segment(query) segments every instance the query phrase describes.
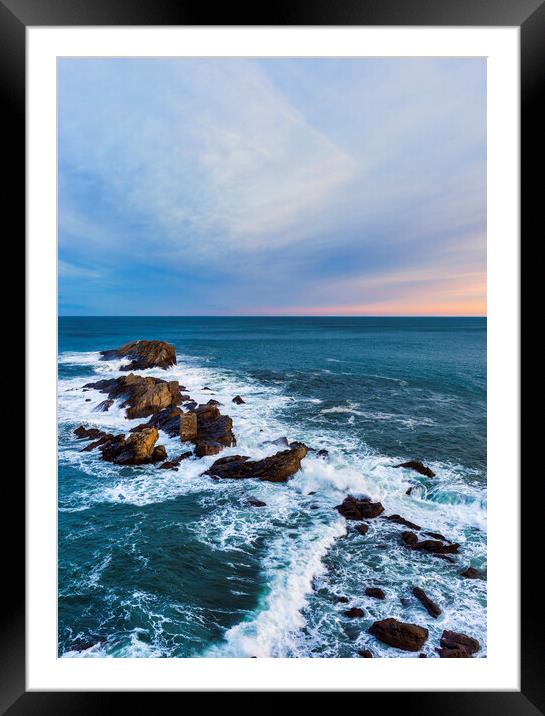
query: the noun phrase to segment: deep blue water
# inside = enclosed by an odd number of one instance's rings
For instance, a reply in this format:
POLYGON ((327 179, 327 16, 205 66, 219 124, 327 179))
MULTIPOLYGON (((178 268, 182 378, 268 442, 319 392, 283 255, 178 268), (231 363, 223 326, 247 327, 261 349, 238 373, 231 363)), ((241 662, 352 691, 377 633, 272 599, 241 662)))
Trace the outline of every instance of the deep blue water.
MULTIPOLYGON (((59 653, 74 656, 354 656, 361 648, 371 648, 377 656, 415 656, 379 644, 366 631, 374 619, 391 616, 427 626, 431 633, 425 651, 432 657, 443 628, 453 628, 478 637, 486 654, 486 582, 460 578, 461 566, 486 567, 486 318, 97 318, 67 317, 59 319, 59 653), (211 398, 201 387, 210 386, 233 419, 238 446, 225 451, 259 457, 277 450, 265 442, 284 435, 330 451, 328 460, 307 456, 303 470, 284 486, 251 481, 217 483, 201 475, 213 458, 187 460, 177 474, 152 467, 122 468, 102 462, 95 453, 82 453, 71 431, 82 423, 124 432, 133 425, 116 405, 107 413, 92 412, 104 395, 80 391, 83 384, 96 377, 115 376, 119 362, 99 362, 97 352, 138 338, 163 340, 176 344, 179 364, 173 370, 149 373, 178 379, 200 403, 211 398), (387 513, 394 512, 458 541, 463 547, 455 565, 399 547, 399 526, 375 519, 366 538, 355 534, 333 508, 350 492, 363 492, 383 501, 387 513), (410 595, 411 586, 418 583, 443 606, 443 616, 434 621, 410 595), (424 460, 438 475, 433 479, 391 467, 401 460, 424 460), (364 620, 346 619, 335 597, 341 595, 367 611, 364 620), (364 596, 364 589, 372 583, 383 587, 389 598, 382 603, 364 596), (249 508, 244 501, 250 495, 266 501, 266 508, 249 508), (239 392, 247 402, 235 407, 230 399, 239 392)), ((179 441, 161 439, 172 455, 181 452, 179 441)))

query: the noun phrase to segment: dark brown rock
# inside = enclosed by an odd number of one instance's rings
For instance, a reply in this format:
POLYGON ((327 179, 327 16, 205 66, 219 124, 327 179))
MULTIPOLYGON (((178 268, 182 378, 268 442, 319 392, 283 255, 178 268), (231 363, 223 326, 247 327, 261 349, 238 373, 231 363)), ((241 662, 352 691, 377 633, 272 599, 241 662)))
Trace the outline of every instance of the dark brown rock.
POLYGON ((361 535, 365 535, 367 534, 369 529, 369 525, 365 523, 356 526, 356 531, 361 535))
POLYGON ((441 657, 456 658, 465 658, 470 657, 475 653, 480 650, 480 645, 479 641, 462 633, 452 632, 454 631, 444 630, 440 642, 441 649, 452 652, 465 652, 465 654, 448 653, 440 654, 441 657))
POLYGON ((136 432, 144 428, 150 427, 154 427, 165 432, 171 437, 177 437, 180 433, 180 417, 183 411, 178 407, 169 407, 158 412, 151 416, 147 423, 141 424, 130 430, 130 432, 136 432))
POLYGON ((337 603, 348 603, 349 601, 349 599, 345 596, 338 596, 336 599, 337 603))
POLYGON ((421 461, 414 460, 406 462, 392 466, 398 468, 406 468, 411 469, 419 473, 430 478, 435 477, 435 473, 428 467, 424 465, 421 461))
POLYGON ((127 358, 131 360, 131 364, 120 366, 120 370, 126 371, 133 370, 141 370, 156 367, 165 369, 176 364, 176 353, 175 346, 162 341, 152 340, 153 341, 141 340, 137 340, 126 344, 117 349, 101 351, 102 360, 111 360, 115 358, 127 358))
POLYGON ((247 457, 238 455, 222 458, 214 462, 206 474, 220 478, 235 479, 257 478, 264 481, 279 482, 285 482, 300 469, 302 460, 307 454, 307 448, 302 445, 296 448, 279 452, 262 460, 254 461, 247 457))
POLYGON ((240 395, 236 395, 232 400, 232 402, 238 405, 245 404, 246 401, 243 400, 240 395))
POLYGON ((398 514, 395 514, 387 516, 383 518, 397 524, 403 525, 411 529, 420 530, 421 528, 420 526, 407 520, 398 514))
POLYGON ((149 416, 166 408, 178 405, 181 401, 181 395, 178 381, 167 381, 152 377, 142 377, 131 373, 127 376, 123 376, 119 378, 103 380, 87 384, 83 387, 93 388, 107 394, 110 399, 123 398, 122 407, 126 408, 126 416, 130 419, 149 416))
POLYGON ((73 431, 78 439, 96 439, 101 437, 105 433, 97 428, 86 428, 82 425, 73 431))
POLYGON ((104 401, 103 401, 96 406, 95 411, 96 412, 107 412, 111 406, 114 402, 114 400, 112 399, 108 399, 104 401))
POLYGON ((154 446, 159 436, 158 432, 156 428, 146 428, 138 432, 132 434, 127 438, 121 435, 116 436, 100 447, 103 459, 116 464, 127 465, 135 465, 146 464, 159 461, 164 460, 167 456, 164 446, 154 446))
POLYGON ((479 579, 483 577, 483 574, 478 570, 470 566, 467 569, 460 573, 463 577, 470 579, 479 579))
POLYGON ((439 540, 423 540, 419 542, 417 535, 413 532, 406 531, 402 533, 402 542, 408 547, 415 550, 428 552, 440 555, 452 554, 458 553, 460 545, 458 543, 446 544, 439 540))
POLYGON ((412 652, 419 651, 428 638, 429 633, 427 629, 414 624, 401 622, 393 618, 388 618, 373 623, 368 631, 381 641, 393 647, 412 652))
POLYGON ((177 470, 180 463, 184 460, 192 456, 192 451, 187 451, 182 453, 178 456, 169 461, 163 463, 159 467, 163 469, 170 469, 177 470))
POLYGON ((222 403, 214 399, 209 399, 211 400, 207 401, 207 405, 209 405, 222 406, 222 403))
POLYGON ((374 656, 371 650, 367 649, 366 649, 358 652, 359 656, 363 658, 373 658, 374 656))
POLYGON ((345 616, 346 616, 350 618, 360 618, 364 616, 365 614, 364 610, 360 608, 356 607, 352 607, 352 608, 348 610, 345 612, 345 616))
POLYGON ((194 439, 196 446, 195 454, 199 457, 217 454, 226 447, 230 447, 236 445, 236 440, 232 430, 233 425, 232 420, 229 416, 221 414, 218 407, 214 405, 200 405, 194 411, 197 421, 197 433, 194 439))
POLYGON ((367 596, 383 600, 386 598, 385 592, 380 588, 376 587, 367 587, 365 590, 366 597, 367 596))
POLYGON ((255 498, 249 498, 246 502, 247 505, 253 507, 261 507, 266 506, 266 503, 255 498))
POLYGON ((100 446, 105 444, 114 439, 114 435, 109 433, 103 433, 97 440, 92 442, 85 447, 80 451, 84 451, 89 452, 100 446))
POLYGON ((346 497, 341 505, 335 507, 347 520, 360 520, 374 518, 381 514, 385 510, 380 502, 373 503, 368 498, 358 498, 351 495, 346 497))
POLYGON ((441 608, 426 594, 424 590, 418 587, 413 587, 412 592, 415 597, 419 600, 431 616, 437 618, 442 612, 441 608))
POLYGON ((425 531, 424 534, 433 538, 434 539, 443 541, 448 542, 450 541, 441 534, 436 532, 425 531))

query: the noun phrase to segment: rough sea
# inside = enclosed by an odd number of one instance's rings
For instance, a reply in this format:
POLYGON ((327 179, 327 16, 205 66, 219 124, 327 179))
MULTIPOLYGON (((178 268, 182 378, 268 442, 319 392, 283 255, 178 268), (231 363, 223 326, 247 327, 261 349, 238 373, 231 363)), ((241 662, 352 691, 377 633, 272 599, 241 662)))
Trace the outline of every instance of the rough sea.
MULTIPOLYGON (((60 657, 357 657, 360 650, 370 649, 376 657, 418 657, 378 642, 367 630, 375 620, 390 617, 427 627, 430 633, 422 652, 434 658, 443 629, 462 632, 481 641, 478 657, 486 656, 486 579, 465 579, 459 572, 471 565, 486 574, 486 318, 285 318, 63 317, 59 319, 58 416, 58 620, 60 657), (326 460, 309 452, 300 471, 285 484, 245 480, 213 480, 201 474, 218 456, 184 460, 177 472, 150 466, 122 467, 102 461, 99 451, 85 452, 72 431, 81 424, 124 433, 143 419, 127 420, 117 402, 106 413, 94 410, 106 396, 80 388, 90 381, 127 374, 118 371, 120 360, 101 361, 99 352, 136 339, 156 339, 176 344, 178 366, 139 372, 181 382, 197 403, 217 399, 233 420, 238 445, 222 452, 260 458, 283 449, 268 442, 283 436, 329 452, 326 460), (381 518, 369 520, 370 530, 364 537, 334 509, 347 495, 363 493, 383 503, 386 515, 394 513, 461 544, 454 563, 403 547, 400 537, 404 527, 381 518), (412 594, 412 586, 420 586, 443 610, 438 619, 432 618, 412 594), (434 479, 394 465, 416 458, 436 472, 434 479), (365 595, 365 588, 377 586, 387 593, 383 601, 365 595), (349 619, 344 613, 352 605, 366 610, 363 619, 349 619), (247 506, 249 496, 266 502, 265 508, 247 506), (239 406, 231 402, 237 393, 247 402, 239 406)), ((179 440, 160 434, 170 458, 186 449, 179 440)))

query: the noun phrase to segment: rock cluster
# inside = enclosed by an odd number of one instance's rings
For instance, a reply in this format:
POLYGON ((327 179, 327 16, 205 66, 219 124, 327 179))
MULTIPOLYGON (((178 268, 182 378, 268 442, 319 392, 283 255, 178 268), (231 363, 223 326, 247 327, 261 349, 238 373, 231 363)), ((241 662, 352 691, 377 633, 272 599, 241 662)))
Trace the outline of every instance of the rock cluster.
POLYGON ((253 461, 249 457, 237 455, 221 458, 215 461, 211 467, 207 470, 206 474, 223 479, 238 479, 257 478, 263 481, 276 482, 285 482, 300 469, 302 459, 307 455, 307 448, 303 444, 280 452, 261 460, 253 461))
POLYGON ((147 417, 164 409, 177 405, 183 402, 178 381, 166 381, 158 378, 137 376, 131 372, 128 376, 98 381, 94 383, 87 383, 84 388, 91 388, 107 394, 110 399, 123 398, 122 407, 126 408, 126 415, 128 419, 147 417))
POLYGON ((347 520, 360 520, 378 517, 384 510, 383 505, 379 502, 372 502, 368 497, 360 498, 350 495, 346 497, 341 505, 335 507, 347 520))
POLYGON ((152 368, 159 368, 166 369, 176 364, 176 350, 174 345, 162 341, 154 340, 150 341, 144 340, 136 340, 128 343, 118 348, 109 350, 101 351, 102 360, 112 360, 116 358, 121 358, 130 359, 130 363, 126 365, 121 365, 119 369, 125 371, 132 370, 142 370, 152 368))

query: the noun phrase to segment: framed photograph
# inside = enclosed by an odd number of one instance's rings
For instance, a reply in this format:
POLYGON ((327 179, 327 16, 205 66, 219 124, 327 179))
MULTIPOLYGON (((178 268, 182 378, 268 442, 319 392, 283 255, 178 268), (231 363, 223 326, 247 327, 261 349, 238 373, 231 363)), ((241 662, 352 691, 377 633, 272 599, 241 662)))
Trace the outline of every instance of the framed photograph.
POLYGON ((25 527, 8 534, 8 605, 3 613, 1 714, 106 713, 122 698, 149 692, 353 691, 402 700, 404 712, 545 714, 543 652, 533 620, 538 612, 536 499, 521 487, 520 404, 520 217, 527 234, 538 226, 535 182, 521 182, 521 171, 534 174, 542 154, 544 113, 537 101, 545 70, 545 2, 406 2, 278 6, 265 17, 232 9, 213 18, 175 3, 0 1, 2 89, 10 148, 14 151, 5 205, 26 236, 26 481, 9 479, 7 505, 25 505, 25 527))

